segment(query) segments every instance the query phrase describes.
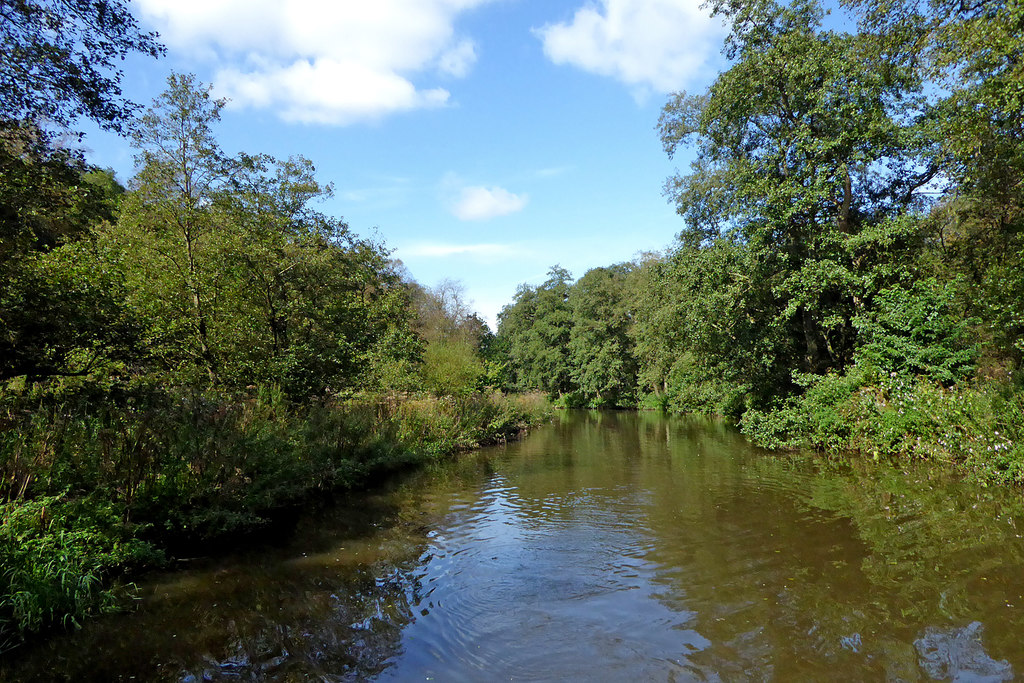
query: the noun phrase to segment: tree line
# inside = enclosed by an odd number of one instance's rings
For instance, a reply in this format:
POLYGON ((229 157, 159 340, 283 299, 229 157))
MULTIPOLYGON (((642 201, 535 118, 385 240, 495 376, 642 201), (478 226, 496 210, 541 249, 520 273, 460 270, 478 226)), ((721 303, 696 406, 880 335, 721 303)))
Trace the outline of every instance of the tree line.
POLYGON ((168 89, 129 128, 138 170, 123 188, 109 171, 91 167, 71 149, 54 145, 49 133, 36 127, 9 125, 3 147, 5 206, 3 274, 7 283, 0 294, 0 381, 18 378, 29 384, 76 377, 109 383, 141 381, 232 389, 273 383, 297 400, 358 389, 407 390, 429 387, 455 394, 482 388, 483 365, 478 352, 489 331, 462 303, 459 288, 449 283, 433 290, 414 283, 381 242, 355 235, 344 221, 319 212, 316 205, 331 196, 332 188, 317 179, 312 161, 298 156, 282 160, 259 154, 226 155, 212 132, 224 103, 191 76, 174 74, 168 79, 168 89))
POLYGON ((1005 479, 1024 481, 1019 369, 1024 358, 1024 44, 1024 11, 1015 0, 893 2, 849 1, 843 6, 849 30, 826 28, 823 7, 814 0, 743 3, 715 0, 709 7, 731 27, 724 49, 729 65, 704 93, 675 93, 665 105, 657 129, 669 157, 686 148, 695 152, 691 168, 666 180, 665 194, 676 207, 685 227, 666 251, 588 272, 577 281, 557 266, 539 286, 522 286, 500 317, 498 341, 508 352, 513 387, 542 389, 570 405, 651 406, 728 415, 764 445, 857 448, 877 453, 941 455, 1005 479))

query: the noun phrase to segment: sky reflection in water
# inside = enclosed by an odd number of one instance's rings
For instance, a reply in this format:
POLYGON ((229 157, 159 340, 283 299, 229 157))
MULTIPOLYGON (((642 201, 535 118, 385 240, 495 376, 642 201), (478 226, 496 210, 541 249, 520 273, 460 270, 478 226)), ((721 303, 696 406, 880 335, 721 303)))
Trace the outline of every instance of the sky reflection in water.
POLYGON ((1015 520, 1024 518, 1019 493, 979 488, 928 468, 898 469, 866 462, 827 463, 813 457, 777 457, 752 448, 722 424, 644 414, 568 413, 522 442, 484 451, 398 481, 389 489, 304 519, 286 541, 149 581, 138 612, 94 621, 77 633, 19 653, 0 667, 2 680, 329 680, 567 680, 823 680, 837 677, 865 680, 1009 680, 1024 667, 1022 628, 1024 545, 1015 520))

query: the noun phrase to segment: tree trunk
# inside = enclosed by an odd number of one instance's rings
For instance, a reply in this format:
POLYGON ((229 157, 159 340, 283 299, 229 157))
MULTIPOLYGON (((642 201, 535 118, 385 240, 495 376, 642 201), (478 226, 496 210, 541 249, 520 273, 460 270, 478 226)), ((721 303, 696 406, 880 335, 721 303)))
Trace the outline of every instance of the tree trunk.
POLYGON ((817 335, 815 323, 810 313, 806 308, 802 308, 802 324, 806 350, 806 358, 808 369, 812 372, 817 372, 820 362, 820 348, 817 335))

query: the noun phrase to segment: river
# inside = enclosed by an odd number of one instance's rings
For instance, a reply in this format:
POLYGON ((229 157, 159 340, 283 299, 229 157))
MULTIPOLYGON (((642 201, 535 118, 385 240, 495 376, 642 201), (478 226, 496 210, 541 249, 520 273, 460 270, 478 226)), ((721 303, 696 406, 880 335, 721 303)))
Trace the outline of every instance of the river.
POLYGON ((895 467, 862 459, 839 461, 808 455, 775 455, 751 447, 734 430, 716 422, 653 414, 568 412, 516 443, 482 450, 398 479, 382 489, 310 515, 283 538, 143 581, 137 610, 91 620, 84 628, 24 650, 0 665, 0 679, 9 681, 404 680, 479 681, 1010 680, 1024 672, 1024 504, 1020 490, 984 488, 929 465, 895 467))

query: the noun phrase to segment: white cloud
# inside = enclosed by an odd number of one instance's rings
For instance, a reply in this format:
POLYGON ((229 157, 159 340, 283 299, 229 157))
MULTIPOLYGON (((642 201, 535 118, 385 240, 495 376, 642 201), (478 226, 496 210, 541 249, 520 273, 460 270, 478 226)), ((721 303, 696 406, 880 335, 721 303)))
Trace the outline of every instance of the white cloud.
POLYGON ((420 86, 415 81, 431 74, 465 77, 476 58, 474 42, 456 35, 454 24, 460 13, 493 0, 374 0, 368 3, 351 0, 137 0, 143 17, 160 31, 162 39, 171 47, 217 58, 219 65, 215 78, 217 94, 231 97, 233 107, 273 107, 285 120, 338 124, 374 119, 391 113, 445 105, 450 96, 446 89, 420 86))
POLYGON ((447 257, 468 255, 487 258, 487 259, 512 256, 521 253, 521 249, 512 245, 502 244, 456 244, 420 243, 398 249, 399 256, 409 257, 443 258, 447 257))
POLYGON ((613 77, 632 87, 640 94, 651 91, 666 93, 683 88, 709 75, 708 61, 718 52, 724 33, 722 23, 700 8, 704 0, 600 0, 600 5, 590 4, 578 10, 570 23, 549 24, 533 31, 542 40, 545 54, 554 64, 568 64, 596 74, 613 77))
POLYGON ((459 44, 442 54, 439 61, 439 69, 444 72, 456 77, 463 77, 467 75, 476 58, 476 53, 475 44, 469 40, 463 40, 459 44))
POLYGON ((394 73, 372 69, 356 62, 340 62, 328 59, 319 59, 311 63, 301 60, 285 67, 245 73, 233 68, 220 70, 215 79, 218 84, 218 95, 228 96, 233 103, 258 107, 276 104, 283 120, 307 123, 346 124, 374 118, 387 113, 442 106, 447 102, 450 93, 443 89, 418 90, 410 81, 394 73))
POLYGON ((501 187, 468 186, 462 188, 458 198, 452 208, 453 214, 458 218, 465 221, 476 220, 484 220, 517 212, 524 208, 528 199, 527 195, 516 195, 501 187))

